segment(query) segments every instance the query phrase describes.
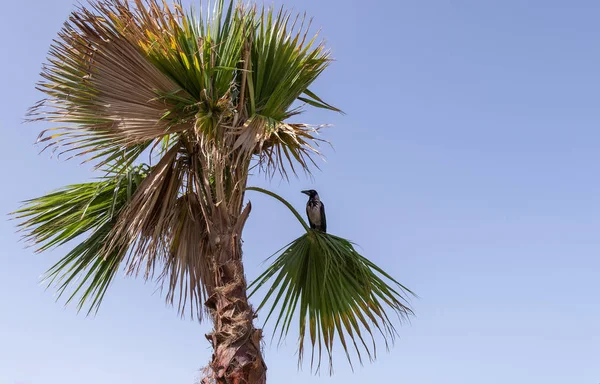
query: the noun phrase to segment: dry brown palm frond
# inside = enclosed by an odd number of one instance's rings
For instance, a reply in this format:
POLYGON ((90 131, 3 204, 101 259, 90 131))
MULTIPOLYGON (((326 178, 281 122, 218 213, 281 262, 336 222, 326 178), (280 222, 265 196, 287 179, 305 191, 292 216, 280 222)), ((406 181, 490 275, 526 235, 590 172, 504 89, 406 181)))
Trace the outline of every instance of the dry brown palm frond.
POLYGON ((163 157, 139 186, 127 207, 119 216, 106 244, 107 252, 124 247, 129 247, 129 254, 125 264, 127 273, 136 275, 141 273, 147 279, 154 278, 156 267, 162 268, 158 279, 167 289, 166 297, 168 302, 173 303, 175 297, 179 296, 179 307, 182 312, 185 307, 190 308, 192 315, 202 316, 202 303, 206 296, 206 286, 210 270, 210 255, 208 251, 208 225, 195 190, 195 176, 191 171, 189 158, 179 142, 166 152, 163 157))
POLYGON ((230 128, 229 133, 233 136, 235 141, 232 148, 241 155, 257 155, 257 166, 271 176, 278 171, 283 177, 288 178, 288 168, 295 175, 297 174, 294 162, 304 171, 310 174, 310 164, 318 168, 313 156, 322 157, 319 147, 320 143, 328 143, 327 141, 319 138, 318 133, 324 126, 314 126, 306 124, 278 122, 256 115, 248 120, 244 126, 237 128, 230 128))
POLYGON ((46 99, 32 108, 29 115, 31 120, 44 120, 61 125, 41 133, 40 141, 47 142, 47 147, 68 147, 77 154, 92 153, 96 155, 120 147, 127 147, 161 137, 169 133, 180 132, 191 127, 189 123, 182 123, 168 114, 175 108, 160 95, 176 94, 181 98, 190 97, 148 60, 136 44, 119 31, 115 21, 96 15, 83 8, 72 14, 49 50, 49 63, 43 67, 42 80, 37 87, 47 95, 46 99))
POLYGON ((201 206, 196 194, 189 193, 179 198, 172 215, 168 237, 169 243, 169 250, 162 263, 164 267, 159 279, 168 289, 166 296, 167 303, 173 304, 178 297, 178 307, 182 315, 185 308, 189 308, 190 316, 201 315, 203 303, 208 295, 208 291, 212 286, 213 263, 210 258, 209 241, 206 222, 202 219, 203 215, 201 206))

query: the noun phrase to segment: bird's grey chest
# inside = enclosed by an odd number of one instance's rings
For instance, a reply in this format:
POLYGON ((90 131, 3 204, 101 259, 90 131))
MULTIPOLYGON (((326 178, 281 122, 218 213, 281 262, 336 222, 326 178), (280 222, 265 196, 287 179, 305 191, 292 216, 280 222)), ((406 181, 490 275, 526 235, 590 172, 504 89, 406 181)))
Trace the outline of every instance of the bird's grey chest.
POLYGON ((307 209, 307 214, 309 218, 310 221, 316 225, 320 225, 321 223, 321 202, 319 201, 313 201, 315 200, 308 202, 307 209))

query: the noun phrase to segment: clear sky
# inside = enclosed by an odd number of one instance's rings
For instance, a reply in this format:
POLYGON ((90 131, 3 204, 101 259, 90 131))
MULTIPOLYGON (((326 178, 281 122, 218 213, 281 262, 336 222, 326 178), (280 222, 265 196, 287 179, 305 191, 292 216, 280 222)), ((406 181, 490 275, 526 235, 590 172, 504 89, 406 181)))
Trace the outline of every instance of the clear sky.
MULTIPOLYGON (((350 238, 361 246, 363 253, 421 296, 412 302, 417 316, 399 331, 401 336, 389 354, 381 350, 377 361, 351 371, 339 353, 335 376, 311 376, 309 369, 297 372, 294 336, 282 347, 266 345, 265 353, 270 383, 376 383, 445 384, 566 383, 597 384, 600 380, 600 48, 599 1, 412 1, 286 0, 288 6, 313 16, 337 59, 314 87, 319 95, 347 112, 345 116, 312 110, 303 117, 307 122, 335 124, 323 135, 336 145, 313 180, 272 181, 269 186, 302 209, 306 197, 298 191, 311 187, 318 190, 327 207, 329 232, 350 238)), ((19 242, 13 223, 0 219, 0 384, 161 384, 168 383, 191 384, 211 355, 204 335, 211 327, 178 318, 174 309, 166 307, 153 285, 119 276, 96 318, 89 318, 58 302, 38 284, 39 277, 66 249, 36 256, 19 242)), ((26 108, 42 97, 33 87, 50 43, 73 6, 72 0, 4 1, 0 15, 2 98, 0 109, 2 183, 0 213, 15 210, 19 200, 35 197, 61 185, 86 181, 93 175, 87 167, 51 158, 32 145, 43 124, 21 125, 26 108)), ((248 279, 258 276, 265 258, 302 231, 287 209, 263 196, 250 195, 254 208, 243 237, 248 279)), ((252 184, 268 185, 260 176, 252 184)))

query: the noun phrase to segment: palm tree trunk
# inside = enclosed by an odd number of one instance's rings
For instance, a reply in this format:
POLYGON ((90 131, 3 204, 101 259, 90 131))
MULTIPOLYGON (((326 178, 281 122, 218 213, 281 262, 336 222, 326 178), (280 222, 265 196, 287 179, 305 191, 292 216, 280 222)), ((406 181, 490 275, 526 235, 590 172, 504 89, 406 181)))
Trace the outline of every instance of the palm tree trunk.
POLYGON ((211 295, 205 304, 211 314, 214 324, 214 331, 206 336, 213 346, 213 354, 211 363, 212 377, 203 380, 204 384, 212 383, 223 384, 266 384, 266 366, 263 360, 260 345, 262 338, 262 331, 253 327, 254 312, 248 300, 247 293, 247 288, 242 260, 241 237, 241 230, 250 209, 249 205, 242 215, 242 219, 232 228, 227 228, 217 237, 215 268, 215 286, 211 295))

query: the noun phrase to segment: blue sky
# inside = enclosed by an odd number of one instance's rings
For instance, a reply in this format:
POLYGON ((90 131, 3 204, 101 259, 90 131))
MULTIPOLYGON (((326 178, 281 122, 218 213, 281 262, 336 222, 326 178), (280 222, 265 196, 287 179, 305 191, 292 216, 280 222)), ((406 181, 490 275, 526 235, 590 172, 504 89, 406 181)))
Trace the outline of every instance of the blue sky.
MULTIPOLYGON (((291 336, 283 347, 265 346, 269 383, 365 383, 392 382, 418 384, 600 383, 600 178, 600 107, 600 44, 599 3, 594 1, 394 1, 288 0, 284 4, 313 16, 337 59, 314 87, 319 95, 348 112, 345 116, 310 110, 304 117, 306 122, 335 124, 323 134, 336 145, 313 180, 267 181, 258 176, 252 184, 269 186, 301 209, 306 199, 298 190, 314 187, 327 205, 329 231, 350 238, 361 246, 363 253, 421 296, 412 302, 417 316, 399 330, 400 338, 389 353, 381 350, 377 361, 351 371, 339 354, 334 377, 296 370, 295 338, 291 336)), ((210 326, 180 319, 174 309, 166 307, 153 285, 119 276, 96 318, 89 318, 58 302, 39 283, 39 277, 65 250, 36 255, 19 243, 13 222, 1 219, 0 318, 0 384, 68 384, 191 383, 211 356, 204 336, 210 326)), ((0 212, 13 211, 22 199, 33 197, 65 184, 84 181, 93 176, 88 167, 51 158, 32 145, 44 124, 20 124, 27 107, 42 97, 33 89, 49 44, 73 7, 71 0, 5 2, 0 18, 4 98, 0 104, 1 162, 4 166, 0 212)), ((296 220, 275 201, 252 194, 253 211, 243 238, 248 279, 258 276, 265 258, 300 233, 296 220)))

